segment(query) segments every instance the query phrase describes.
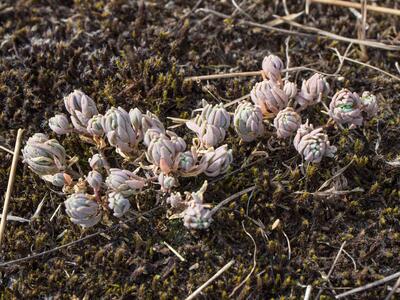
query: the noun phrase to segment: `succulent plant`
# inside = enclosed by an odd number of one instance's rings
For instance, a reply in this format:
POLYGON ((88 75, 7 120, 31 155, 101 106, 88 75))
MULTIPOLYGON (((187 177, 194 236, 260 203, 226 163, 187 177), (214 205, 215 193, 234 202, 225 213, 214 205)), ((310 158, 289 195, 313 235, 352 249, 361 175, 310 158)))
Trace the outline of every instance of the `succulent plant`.
POLYGON ((294 135, 301 124, 301 116, 290 107, 288 107, 278 113, 274 120, 274 126, 276 129, 278 138, 282 138, 283 139, 291 136, 294 135))
POLYGON ((297 103, 301 106, 305 107, 313 105, 321 101, 322 97, 328 94, 330 89, 329 90, 329 85, 321 74, 316 73, 308 79, 303 81, 301 89, 299 93, 296 98, 297 103))
POLYGON ((116 108, 112 106, 106 113, 102 119, 102 126, 109 142, 112 146, 116 147, 118 153, 125 157, 129 153, 133 151, 136 147, 138 142, 137 137, 137 133, 130 123, 129 114, 125 110, 120 107, 116 108))
POLYGON ((128 199, 124 197, 124 195, 120 193, 113 192, 108 195, 108 204, 109 208, 113 210, 113 215, 118 218, 122 217, 130 208, 130 203, 128 199))
POLYGON ((55 186, 59 187, 63 187, 67 182, 71 180, 71 179, 68 174, 60 172, 61 173, 57 173, 53 175, 52 174, 52 179, 51 183, 55 186))
POLYGON ((330 145, 327 134, 322 133, 322 128, 318 128, 308 133, 303 136, 295 147, 297 150, 304 158, 308 162, 319 163, 324 156, 332 157, 336 151, 336 147, 330 145))
POLYGON ((289 81, 285 81, 283 88, 284 93, 286 94, 289 99, 292 99, 296 97, 298 90, 296 83, 289 81))
POLYGON ((168 136, 164 134, 159 135, 154 137, 151 141, 147 149, 146 156, 148 161, 158 167, 160 167, 161 171, 167 174, 173 170, 175 158, 183 147, 181 143, 177 142, 173 142, 168 136))
POLYGON ((169 197, 166 200, 167 203, 173 208, 179 208, 185 206, 182 196, 180 192, 176 192, 178 193, 171 193, 169 197))
POLYGON ((82 193, 76 193, 69 196, 67 200, 64 203, 66 207, 66 211, 72 222, 79 225, 83 227, 89 227, 93 226, 99 222, 101 218, 101 212, 100 207, 97 202, 92 200, 86 195, 82 193))
POLYGON ((202 112, 200 116, 201 119, 206 121, 207 123, 208 124, 213 125, 219 128, 224 128, 222 129, 226 130, 229 128, 230 124, 230 116, 229 114, 222 103, 215 105, 208 104, 206 100, 203 100, 203 108, 202 112))
POLYGON ((142 189, 145 185, 145 180, 142 178, 129 171, 116 168, 111 168, 110 173, 106 179, 106 184, 112 191, 120 193, 124 196, 127 197, 134 194, 138 190, 142 189))
POLYGON ((103 182, 103 180, 102 176, 98 171, 94 170, 89 172, 86 178, 87 183, 92 187, 94 191, 99 191, 103 182))
POLYGON ((374 117, 378 112, 378 104, 377 99, 375 95, 368 91, 364 91, 361 97, 361 107, 362 111, 366 113, 367 117, 370 118, 374 117))
POLYGON ((307 120, 304 124, 300 125, 300 126, 297 131, 293 141, 294 146, 296 150, 298 150, 297 148, 302 137, 307 134, 313 131, 314 129, 313 125, 311 124, 309 124, 309 120, 307 120))
POLYGON ((95 154, 88 160, 90 167, 94 170, 101 170, 103 167, 104 169, 105 161, 104 157, 100 154, 95 154))
POLYGON ((207 229, 210 225, 212 221, 210 214, 210 210, 204 207, 204 205, 200 203, 192 203, 194 204, 190 205, 184 210, 183 215, 184 226, 189 229, 207 229))
POLYGON ((165 134, 166 132, 165 128, 161 121, 159 120, 157 116, 149 111, 147 111, 145 115, 142 115, 142 120, 141 124, 142 132, 144 139, 143 143, 148 147, 150 143, 154 136, 157 136, 161 134, 165 134))
POLYGON ((142 123, 143 113, 138 108, 134 108, 129 111, 129 115, 131 124, 133 127, 134 128, 139 131, 142 131, 142 123))
POLYGON ((43 178, 43 176, 48 175, 53 175, 60 172, 64 171, 66 167, 66 155, 64 147, 60 145, 58 141, 54 139, 49 139, 45 134, 37 133, 30 137, 22 151, 23 155, 24 162, 28 164, 31 170, 43 178))
POLYGON ((74 91, 64 98, 64 102, 66 109, 69 113, 71 115, 71 119, 72 123, 76 130, 82 133, 87 134, 87 128, 88 122, 94 115, 98 114, 98 111, 94 101, 88 96, 84 93, 78 90, 74 90, 74 91))
POLYGON ((281 80, 281 73, 284 68, 284 65, 281 59, 277 56, 273 55, 269 55, 264 58, 262 64, 262 68, 263 70, 269 78, 269 79, 274 81, 277 82, 281 80))
POLYGON ((265 128, 263 122, 263 118, 261 110, 258 106, 253 105, 248 102, 243 102, 238 105, 235 111, 234 116, 234 126, 235 130, 241 139, 245 142, 250 142, 254 140, 263 135, 265 128))
POLYGON ((275 83, 271 80, 267 81, 257 82, 250 93, 253 103, 259 106, 263 114, 272 114, 276 115, 279 111, 287 107, 288 103, 288 97, 284 91, 275 83))
POLYGON ((232 162, 233 158, 231 149, 228 150, 227 145, 223 145, 214 150, 215 149, 210 149, 203 155, 201 159, 200 164, 206 166, 204 172, 207 176, 211 177, 215 177, 219 175, 227 172, 228 168, 232 162))
POLYGON ((361 101, 357 93, 352 92, 347 89, 342 89, 336 93, 333 97, 329 107, 329 115, 339 124, 349 124, 351 129, 362 124, 363 120, 361 110, 361 101))
POLYGON ((178 184, 177 180, 173 176, 167 175, 161 172, 158 177, 158 183, 160 184, 162 193, 163 192, 170 192, 172 188, 173 188, 179 185, 178 184))
POLYGON ((88 121, 87 130, 88 133, 93 136, 103 136, 104 132, 102 124, 102 120, 103 116, 104 115, 98 114, 94 116, 88 121))
POLYGON ((66 134, 71 132, 72 128, 67 117, 63 114, 58 114, 53 117, 49 119, 49 126, 53 132, 54 132, 59 135, 61 135, 66 134))

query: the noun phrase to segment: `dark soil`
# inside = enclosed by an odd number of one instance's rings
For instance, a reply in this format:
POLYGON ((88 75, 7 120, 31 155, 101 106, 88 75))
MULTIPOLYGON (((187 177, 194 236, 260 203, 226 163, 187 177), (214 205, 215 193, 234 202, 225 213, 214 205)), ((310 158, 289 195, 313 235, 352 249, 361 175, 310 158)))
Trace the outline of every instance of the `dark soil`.
MULTIPOLYGON (((3 299, 28 299, 37 298, 70 299, 74 297, 89 299, 183 299, 233 258, 236 264, 203 291, 199 299, 225 299, 252 269, 254 248, 250 234, 256 242, 256 267, 248 282, 234 294, 239 299, 300 299, 304 294, 306 285, 313 285, 313 298, 323 286, 321 298, 330 299, 349 288, 359 286, 398 272, 400 264, 400 183, 399 168, 385 163, 398 158, 400 147, 400 82, 372 69, 346 62, 339 74, 344 78, 327 78, 333 91, 345 87, 358 91, 369 90, 377 94, 380 101, 380 114, 362 128, 350 131, 329 128, 330 142, 338 147, 337 157, 307 168, 305 177, 299 170, 301 159, 292 147, 273 141, 274 151, 267 147, 267 137, 259 142, 242 145, 232 133, 227 142, 232 145, 235 159, 229 174, 212 182, 206 194, 207 202, 215 204, 253 184, 259 187, 254 194, 242 197, 217 213, 209 231, 188 232, 179 220, 167 220, 165 205, 143 217, 112 228, 105 222, 86 231, 70 223, 62 208, 50 222, 50 217, 65 198, 52 191, 24 165, 20 164, 10 208, 10 214, 29 219, 46 196, 40 217, 29 223, 8 222, 1 255, 1 261, 8 261, 55 248, 101 230, 106 232, 69 247, 38 258, 0 268, 0 285, 3 299), (361 188, 365 191, 333 198, 311 196, 334 172, 348 164, 353 158, 353 163, 343 174, 349 183, 347 189, 361 188), (242 169, 243 163, 254 149, 268 152, 269 157, 242 169), (344 240, 346 253, 341 255, 327 283, 325 278, 344 240), (165 240, 185 257, 183 263, 163 245, 165 240), (285 234, 289 237, 291 249, 290 259, 285 234), (280 226, 273 230, 271 224, 280 219, 280 226), (376 152, 378 138, 377 127, 382 137, 376 152)), ((214 96, 223 101, 236 99, 248 93, 258 78, 253 77, 183 83, 184 76, 226 72, 259 70, 263 56, 273 53, 285 59, 285 34, 238 24, 238 20, 249 18, 238 11, 227 20, 202 12, 190 12, 196 1, 134 1, 122 0, 70 1, 10 0, 0 2, 0 144, 12 150, 17 128, 26 128, 25 139, 35 132, 51 133, 45 121, 59 111, 64 111, 62 98, 74 89, 81 89, 96 101, 101 112, 113 105, 128 109, 135 106, 155 112, 163 121, 168 116, 187 117, 203 98, 215 103, 214 96)), ((288 43, 292 67, 315 63, 312 67, 326 73, 334 73, 340 63, 331 47, 343 54, 349 45, 327 39, 293 35, 288 43)), ((295 21, 349 37, 356 37, 356 19, 349 9, 312 4, 309 16, 302 16, 295 21)), ((399 44, 399 17, 370 13, 368 37, 390 44, 399 44)), ((273 14, 284 15, 282 1, 235 1, 257 22, 264 24, 273 19, 273 14)), ((367 47, 369 64, 398 75, 395 64, 400 54, 367 47)), ((0 195, 5 193, 12 156, 0 150, 0 195)), ((235 9, 231 1, 204 0, 198 6, 231 15, 235 9)), ((351 299, 384 299, 392 282, 354 295, 351 299)), ((142 212, 160 205, 155 192, 149 191, 134 199, 142 212)), ((84 165, 89 149, 77 140, 64 140, 70 155, 80 155, 84 165)), ((318 112, 319 107, 307 112, 315 125, 322 125, 329 118, 318 112)), ((287 0, 288 10, 293 13, 304 9, 303 0, 287 0)), ((200 187, 204 177, 183 183, 192 190, 200 187)), ((289 74, 299 82, 310 75, 308 70, 289 74)), ((353 44, 350 58, 361 60, 359 46, 353 44)), ((395 1, 376 1, 379 5, 393 7, 395 1)), ((110 225, 119 221, 110 217, 110 225)), ((279 27, 289 29, 288 24, 279 27)))

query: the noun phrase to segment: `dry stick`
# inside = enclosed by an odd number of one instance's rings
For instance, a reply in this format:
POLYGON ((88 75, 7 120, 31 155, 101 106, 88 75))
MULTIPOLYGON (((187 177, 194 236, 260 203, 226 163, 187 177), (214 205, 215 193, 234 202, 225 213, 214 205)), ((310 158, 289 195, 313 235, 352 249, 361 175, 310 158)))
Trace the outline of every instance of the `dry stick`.
POLYGON ((243 195, 256 189, 256 186, 254 185, 239 192, 234 194, 222 201, 209 212, 209 217, 212 217, 220 208, 228 203, 233 200, 243 195))
MULTIPOLYGON (((371 68, 372 69, 381 72, 381 73, 386 75, 390 77, 399 81, 400 81, 400 77, 399 77, 388 72, 379 68, 366 63, 361 62, 347 57, 344 57, 342 56, 343 59, 360 65, 371 68)), ((336 52, 335 55, 339 56, 336 52)))
MULTIPOLYGON (((344 241, 341 246, 338 252, 330 269, 325 279, 327 281, 329 281, 329 279, 334 269, 340 256, 343 251, 344 247, 346 243, 346 241, 344 241)), ((318 295, 317 293, 316 299, 319 299, 323 291, 323 287, 322 286, 319 290, 318 295)))
POLYGON ((14 155, 14 152, 5 147, 0 145, 0 149, 1 149, 13 155, 14 155))
POLYGON ((232 260, 229 262, 223 267, 213 276, 197 289, 190 295, 184 300, 189 300, 193 299, 206 287, 223 273, 227 270, 233 265, 235 261, 233 260, 232 260))
POLYGON ((389 281, 396 279, 400 277, 400 272, 398 272, 384 278, 365 285, 351 290, 338 295, 334 298, 339 299, 340 299, 356 293, 361 292, 374 287, 377 286, 381 285, 389 281))
MULTIPOLYGON (((312 35, 305 33, 278 28, 271 26, 254 22, 250 21, 243 20, 239 20, 238 24, 248 25, 265 29, 272 31, 274 31, 291 35, 312 37, 312 35)), ((232 18, 230 17, 232 16, 227 15, 211 9, 204 8, 196 9, 196 13, 199 12, 209 13, 221 18, 228 19, 232 18)), ((289 19, 283 18, 281 19, 286 21, 289 19)))
MULTIPOLYGON (((338 6, 353 8, 357 9, 361 9, 362 5, 362 4, 354 2, 345 1, 337 0, 307 0, 308 4, 308 5, 312 3, 328 4, 338 6)), ((366 5, 366 9, 373 12, 384 13, 396 15, 400 16, 400 10, 372 5, 366 5)))
POLYGON ((183 262, 185 261, 185 258, 170 245, 166 242, 165 241, 163 242, 165 246, 167 246, 168 249, 172 252, 183 262))
POLYGON ((19 156, 20 149, 21 147, 22 135, 24 130, 22 129, 18 129, 15 147, 14 150, 14 154, 11 167, 8 184, 4 200, 4 203, 2 215, 0 226, 0 247, 1 247, 3 236, 4 233, 7 220, 7 216, 8 208, 13 188, 14 182, 15 182, 16 172, 19 156))
POLYGON ((312 285, 307 285, 305 294, 304 299, 305 300, 309 300, 310 296, 311 298, 312 285))
MULTIPOLYGON (((365 0, 361 0, 362 2, 361 8, 362 16, 360 25, 359 30, 359 34, 358 38, 362 40, 365 40, 366 38, 366 27, 367 11, 366 4, 367 6, 367 1, 365 0)), ((367 60, 368 58, 367 50, 365 46, 364 45, 360 45, 360 47, 362 55, 363 60, 367 60)))
POLYGON ((392 288, 392 289, 385 299, 383 300, 390 300, 400 285, 400 277, 399 277, 395 284, 392 288))
POLYGON ((400 51, 400 46, 390 45, 385 44, 380 42, 364 40, 350 38, 339 35, 313 27, 300 24, 296 22, 285 19, 279 16, 274 15, 274 17, 284 21, 284 22, 307 31, 313 32, 317 34, 331 39, 348 43, 352 43, 371 47, 385 50, 394 51, 400 51))
POLYGON ((253 259, 253 265, 251 270, 244 280, 237 286, 235 287, 229 296, 230 299, 236 292, 239 288, 243 286, 253 273, 256 267, 256 263, 257 247, 256 243, 254 239, 251 235, 246 229, 244 225, 244 223, 242 220, 242 225, 243 229, 247 235, 251 238, 252 241, 254 246, 253 259))

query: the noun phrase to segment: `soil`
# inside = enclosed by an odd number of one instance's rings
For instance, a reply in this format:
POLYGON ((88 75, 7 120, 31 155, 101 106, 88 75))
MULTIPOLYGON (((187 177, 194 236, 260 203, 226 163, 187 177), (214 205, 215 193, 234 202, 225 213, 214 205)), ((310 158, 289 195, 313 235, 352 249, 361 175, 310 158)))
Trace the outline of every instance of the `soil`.
MULTIPOLYGON (((379 115, 361 128, 349 131, 330 126, 327 130, 332 144, 338 147, 337 157, 306 167, 304 177, 300 169, 301 158, 290 144, 265 137, 257 143, 241 144, 232 131, 227 141, 233 149, 234 161, 228 174, 211 181, 206 196, 208 202, 214 204, 256 183, 257 191, 241 197, 218 212, 209 230, 192 232, 184 228, 181 220, 168 220, 166 206, 155 190, 149 190, 131 200, 136 211, 151 211, 144 216, 121 222, 111 216, 95 227, 84 230, 70 222, 62 207, 51 217, 65 198, 20 164, 9 213, 30 220, 41 201, 45 199, 39 216, 29 223, 8 221, 0 258, 4 262, 53 249, 97 232, 96 236, 40 257, 0 267, 0 285, 3 299, 183 299, 234 258, 235 264, 205 289, 197 299, 225 299, 252 272, 248 280, 233 294, 236 299, 301 299, 307 285, 312 285, 314 298, 321 288, 321 299, 333 299, 334 295, 398 272, 400 263, 400 185, 399 166, 386 163, 398 159, 400 144, 400 82, 376 70, 346 61, 337 76, 327 77, 333 91, 346 87, 358 92, 368 90, 377 94, 380 104, 379 115), (346 190, 363 190, 338 196, 318 196, 312 194, 339 170, 352 162, 340 177, 346 190), (340 248, 345 241, 344 249, 328 279, 326 277, 340 248), (164 244, 165 240, 186 259, 183 263, 164 244), (254 150, 267 152, 268 156, 249 157, 254 150)), ((252 0, 238 1, 245 13, 235 10, 234 1, 199 1, 198 8, 207 8, 232 16, 225 19, 200 10, 191 11, 197 1, 127 1, 7 0, 0 3, 0 145, 13 149, 17 128, 26 128, 24 140, 37 131, 51 134, 46 121, 57 112, 64 111, 62 98, 74 89, 81 89, 95 100, 101 112, 112 106, 137 107, 151 110, 170 126, 169 116, 185 118, 205 99, 213 103, 230 101, 247 94, 259 77, 243 77, 184 83, 185 76, 259 70, 263 57, 271 53, 278 55, 285 61, 287 48, 291 67, 312 64, 312 68, 331 75, 338 69, 339 61, 332 48, 343 54, 349 44, 320 37, 292 35, 286 48, 287 34, 239 24, 242 19, 264 24, 274 19, 273 15, 285 15, 283 1, 252 0)), ((297 22, 352 38, 357 38, 357 19, 347 8, 312 4, 309 15, 296 18, 297 22)), ((399 17, 369 13, 367 19, 368 26, 367 38, 399 46, 399 17)), ((349 57, 365 62, 399 76, 395 64, 400 58, 399 52, 366 47, 368 59, 363 58, 359 45, 352 45, 349 57)), ((77 155, 83 168, 91 149, 76 138, 61 138, 70 156, 77 155)), ((384 299, 394 282, 352 295, 349 299, 384 299)), ((0 195, 5 193, 12 156, 0 149, 0 195)), ((326 123, 328 117, 320 112, 322 105, 303 114, 317 126, 326 123)), ((201 186, 204 177, 181 181, 182 186, 192 191, 201 186)), ((304 9, 304 0, 286 0, 290 14, 304 9)), ((290 78, 299 82, 313 74, 309 69, 290 73, 290 78)), ((375 1, 382 6, 393 7, 394 1, 375 1)), ((189 141, 191 135, 180 128, 179 132, 189 141)), ((281 24, 280 28, 290 29, 289 25, 281 24)))

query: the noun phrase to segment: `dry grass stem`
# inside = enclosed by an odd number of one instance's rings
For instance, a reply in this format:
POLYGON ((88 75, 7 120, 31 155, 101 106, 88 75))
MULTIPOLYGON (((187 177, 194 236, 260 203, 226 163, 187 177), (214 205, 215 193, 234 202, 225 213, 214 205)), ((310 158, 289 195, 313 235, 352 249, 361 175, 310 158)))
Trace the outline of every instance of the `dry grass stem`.
POLYGON ((275 15, 274 17, 278 18, 291 25, 295 27, 300 28, 307 31, 313 32, 317 34, 325 37, 331 39, 348 43, 363 45, 370 47, 386 50, 393 51, 400 51, 400 46, 390 45, 385 44, 380 42, 350 38, 342 36, 326 31, 313 27, 297 23, 293 21, 287 20, 275 15))
POLYGON ((1 221, 0 226, 0 248, 1 246, 5 229, 7 221, 7 216, 8 208, 13 188, 15 180, 17 167, 22 139, 22 135, 24 131, 23 129, 18 129, 15 147, 14 150, 14 154, 12 162, 10 174, 6 192, 4 199, 4 203, 3 208, 1 221))
POLYGON ((209 216, 211 217, 212 216, 222 207, 228 203, 243 195, 256 189, 256 186, 254 185, 239 192, 234 194, 222 201, 209 212, 209 216))
POLYGON ((400 277, 399 277, 396 282, 389 294, 386 296, 384 300, 389 300, 393 297, 394 293, 396 293, 397 290, 400 286, 400 277))
MULTIPOLYGON (((363 8, 361 3, 347 1, 337 0, 307 0, 307 5, 310 5, 311 3, 315 3, 332 5, 351 8, 359 9, 363 8)), ((391 8, 377 6, 375 5, 366 5, 366 8, 368 11, 380 13, 389 14, 400 16, 400 10, 391 8)))
POLYGON ((210 284, 216 279, 233 265, 235 261, 233 260, 232 260, 229 262, 224 266, 214 275, 202 285, 186 298, 186 300, 190 300, 195 298, 198 294, 200 294, 202 290, 210 284))
POLYGON ((334 298, 339 299, 340 299, 356 293, 358 293, 372 288, 378 286, 395 279, 400 278, 400 272, 398 272, 379 280, 373 282, 354 289, 348 291, 338 295, 334 298))
POLYGON ((178 252, 170 245, 166 242, 164 240, 163 244, 172 252, 183 262, 186 261, 184 257, 178 252))
POLYGON ((307 285, 305 294, 304 299, 305 300, 309 300, 311 296, 312 289, 312 285, 307 285))
POLYGON ((14 152, 11 150, 5 147, 0 145, 0 149, 6 151, 4 152, 8 152, 10 154, 14 155, 14 152))
POLYGON ((229 296, 231 298, 235 294, 237 290, 241 288, 251 276, 253 273, 255 269, 257 264, 256 262, 257 246, 255 241, 253 237, 246 229, 244 225, 244 223, 242 220, 242 226, 245 233, 249 236, 252 241, 254 246, 253 259, 253 265, 251 270, 247 276, 245 278, 239 285, 235 287, 229 296))

